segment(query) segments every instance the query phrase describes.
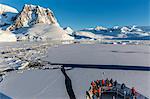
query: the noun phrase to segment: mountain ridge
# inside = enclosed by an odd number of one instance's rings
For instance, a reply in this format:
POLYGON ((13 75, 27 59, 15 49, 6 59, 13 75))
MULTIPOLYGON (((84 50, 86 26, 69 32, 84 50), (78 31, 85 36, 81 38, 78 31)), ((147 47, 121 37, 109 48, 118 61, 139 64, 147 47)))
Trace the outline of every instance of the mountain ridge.
POLYGON ((104 37, 106 39, 114 39, 118 40, 116 39, 121 40, 121 39, 124 40, 141 40, 139 39, 144 40, 150 40, 150 26, 140 26, 142 27, 138 26, 115 26, 110 28, 100 27, 102 26, 97 26, 94 28, 86 28, 78 31, 86 32, 87 34, 88 32, 91 33, 104 37))

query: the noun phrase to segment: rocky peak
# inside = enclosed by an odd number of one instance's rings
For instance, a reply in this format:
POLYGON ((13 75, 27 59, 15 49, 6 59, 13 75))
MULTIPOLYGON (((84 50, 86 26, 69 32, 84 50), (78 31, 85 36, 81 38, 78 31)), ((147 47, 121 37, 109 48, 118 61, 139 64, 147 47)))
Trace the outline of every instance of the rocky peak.
POLYGON ((14 23, 14 24, 9 27, 8 26, 8 30, 13 30, 24 27, 29 27, 33 25, 38 23, 51 24, 59 25, 57 22, 56 18, 55 18, 53 13, 50 9, 41 7, 39 6, 33 5, 29 5, 25 4, 22 10, 18 15, 16 18, 15 22, 14 23))

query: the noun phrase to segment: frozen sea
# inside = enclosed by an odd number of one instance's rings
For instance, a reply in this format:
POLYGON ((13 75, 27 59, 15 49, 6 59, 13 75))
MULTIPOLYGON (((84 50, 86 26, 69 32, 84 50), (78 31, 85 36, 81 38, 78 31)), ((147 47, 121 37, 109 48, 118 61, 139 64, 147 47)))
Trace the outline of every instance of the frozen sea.
MULTIPOLYGON (((47 56, 40 59, 47 61, 48 61, 52 63, 75 64, 88 64, 115 65, 139 66, 144 66, 149 67, 150 65, 149 58, 150 60, 150 47, 146 45, 117 45, 89 44, 71 44, 69 45, 61 45, 53 47, 49 47, 48 50, 47 56)), ((3 80, 0 84, 0 97, 4 96, 8 98, 5 99, 62 99, 69 99, 65 86, 65 78, 60 69, 48 70, 44 70, 32 69, 30 70, 22 70, 10 72, 5 75, 3 80)), ((85 91, 88 90, 91 81, 94 80, 101 79, 112 78, 120 83, 125 83, 127 87, 135 87, 138 92, 150 98, 150 85, 149 87, 150 79, 150 73, 149 71, 131 70, 124 70, 104 69, 88 68, 84 68, 74 67, 73 69, 66 71, 72 82, 73 89, 77 98, 78 99, 85 99, 85 91)))

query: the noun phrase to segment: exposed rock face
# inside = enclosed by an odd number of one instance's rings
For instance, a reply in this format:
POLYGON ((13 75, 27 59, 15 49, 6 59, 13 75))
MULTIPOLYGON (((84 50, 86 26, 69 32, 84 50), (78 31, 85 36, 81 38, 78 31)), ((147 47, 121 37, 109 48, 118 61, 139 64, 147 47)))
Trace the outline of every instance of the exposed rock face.
POLYGON ((24 27, 29 27, 35 24, 39 23, 52 24, 59 25, 57 22, 56 18, 55 18, 53 13, 50 9, 41 7, 39 6, 32 5, 28 5, 26 4, 23 8, 22 10, 18 15, 14 23, 14 24, 7 28, 9 30, 13 30, 24 27))

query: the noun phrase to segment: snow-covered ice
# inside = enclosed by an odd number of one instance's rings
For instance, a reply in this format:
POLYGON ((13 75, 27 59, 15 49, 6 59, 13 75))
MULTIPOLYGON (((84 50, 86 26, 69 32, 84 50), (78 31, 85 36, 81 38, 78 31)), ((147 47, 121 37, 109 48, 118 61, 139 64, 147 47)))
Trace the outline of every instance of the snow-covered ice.
POLYGON ((150 60, 149 62, 150 56, 150 46, 146 45, 114 45, 96 44, 72 44, 70 45, 64 45, 60 46, 57 48, 53 47, 49 48, 48 60, 52 62, 53 63, 59 63, 78 64, 91 64, 108 65, 117 65, 142 66, 150 66, 150 60))
MULTIPOLYGON (((149 45, 115 45, 93 44, 76 44, 62 45, 52 44, 45 42, 32 42, 31 44, 27 42, 21 43, 17 43, 3 43, 0 48, 7 52, 12 51, 11 53, 1 53, 1 55, 10 56, 14 55, 18 56, 22 53, 26 60, 32 60, 31 57, 35 58, 37 57, 43 61, 48 61, 54 63, 87 64, 112 64, 116 65, 121 64, 133 66, 134 65, 150 66, 149 63, 149 45), (43 53, 41 57, 40 53, 43 53), (106 57, 111 56, 113 57, 106 57)), ((20 70, 9 72, 4 74, 3 80, 0 84, 0 92, 5 95, 12 98, 19 99, 42 99, 40 98, 49 99, 69 99, 65 86, 65 79, 60 69, 55 69, 41 70, 33 69, 27 70, 20 66, 20 70)), ((88 90, 90 82, 93 80, 101 79, 112 78, 120 83, 124 83, 130 88, 134 86, 138 92, 148 97, 150 97, 149 95, 150 89, 148 84, 150 83, 150 71, 121 70, 101 69, 83 68, 74 68, 66 71, 72 82, 73 89, 77 98, 77 99, 81 99, 85 98, 85 91, 88 90)), ((14 57, 6 57, 7 61, 16 62, 20 62, 18 58, 14 57)), ((52 66, 49 64, 44 64, 50 67, 52 66)), ((8 68, 10 65, 4 64, 8 68)), ((34 59, 34 62, 39 60, 34 59)), ((29 63, 24 63, 25 66, 29 63)), ((2 60, 4 58, 1 56, 2 60)))
MULTIPOLYGON (((60 70, 32 70, 28 71, 24 71, 23 73, 18 73, 14 72, 8 73, 6 77, 4 79, 0 84, 0 92, 12 98, 17 99, 43 99, 69 99, 65 86, 65 80, 63 75, 60 70)), ((150 73, 149 71, 145 72, 141 71, 128 71, 118 70, 90 69, 84 69, 77 68, 67 71, 68 76, 71 78, 72 82, 73 89, 77 98, 78 99, 85 99, 85 95, 86 89, 87 91, 92 80, 95 80, 104 78, 104 79, 108 78, 112 78, 120 83, 124 83, 130 88, 134 86, 138 92, 150 98, 149 94, 150 90, 149 86, 150 80, 149 81, 150 75, 149 77, 150 73)))

